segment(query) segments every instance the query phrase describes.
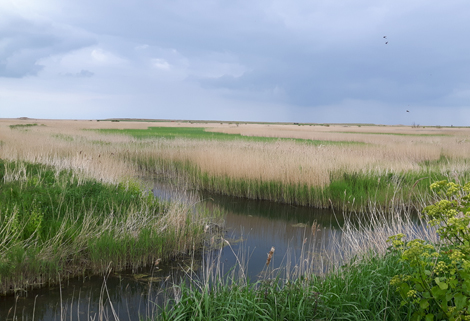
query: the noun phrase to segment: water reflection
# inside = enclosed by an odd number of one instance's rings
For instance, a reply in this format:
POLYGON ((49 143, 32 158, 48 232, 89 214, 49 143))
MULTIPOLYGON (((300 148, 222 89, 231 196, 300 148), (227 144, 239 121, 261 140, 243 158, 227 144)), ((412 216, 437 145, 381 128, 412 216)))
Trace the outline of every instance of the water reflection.
POLYGON ((273 269, 290 265, 294 266, 302 255, 312 254, 306 252, 329 252, 334 256, 335 247, 331 242, 337 241, 341 236, 339 226, 344 218, 335 216, 332 211, 293 206, 282 204, 275 204, 265 201, 258 201, 229 197, 211 195, 204 198, 208 208, 215 206, 222 208, 224 214, 227 239, 233 248, 224 248, 221 254, 223 259, 225 270, 237 263, 237 255, 247 256, 247 274, 250 279, 256 279, 266 266, 267 254, 273 246, 275 250, 273 264, 273 269), (243 239, 243 242, 230 242, 243 239))

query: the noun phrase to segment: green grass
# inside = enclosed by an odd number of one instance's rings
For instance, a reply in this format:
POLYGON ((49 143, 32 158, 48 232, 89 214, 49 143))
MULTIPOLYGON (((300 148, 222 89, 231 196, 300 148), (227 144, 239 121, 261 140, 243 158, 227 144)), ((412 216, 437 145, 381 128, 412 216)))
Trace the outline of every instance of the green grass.
POLYGON ((414 207, 419 210, 424 202, 430 201, 431 196, 429 186, 433 181, 447 179, 447 176, 439 171, 433 171, 424 169, 418 172, 409 172, 381 174, 346 173, 340 172, 330 174, 331 183, 325 187, 325 192, 331 200, 341 200, 346 203, 346 208, 349 208, 348 204, 355 202, 357 206, 352 206, 352 208, 358 207, 363 208, 372 203, 374 207, 385 207, 398 204, 414 207))
MULTIPOLYGON (((443 165, 448 165, 454 163, 462 164, 466 166, 470 163, 470 159, 460 158, 458 158, 460 159, 447 157, 443 155, 439 155, 441 156, 437 159, 433 160, 428 160, 422 161, 419 165, 423 167, 424 168, 431 168, 436 169, 443 165)), ((449 171, 450 175, 451 171, 449 171)))
POLYGON ((42 165, 0 160, 0 294, 50 282, 64 277, 76 275, 89 270, 96 273, 106 270, 110 266, 116 269, 133 268, 151 263, 158 258, 165 259, 197 242, 197 236, 203 228, 191 223, 189 217, 185 227, 176 232, 171 227, 161 230, 159 221, 166 215, 171 204, 161 203, 150 193, 144 191, 138 183, 131 180, 116 185, 104 184, 92 179, 87 179, 69 170, 58 170, 42 165))
POLYGON ((217 280, 210 285, 197 281, 190 285, 182 285, 178 287, 179 299, 167 303, 161 310, 154 320, 275 320, 409 320, 412 307, 404 307, 400 305, 401 299, 398 294, 389 283, 392 277, 403 272, 405 268, 397 256, 387 254, 384 258, 370 253, 362 259, 345 266, 322 277, 311 275, 305 275, 295 280, 266 279, 255 283, 241 282, 227 278, 223 280, 217 280))
POLYGON ((243 136, 239 134, 230 134, 214 132, 207 132, 203 127, 150 127, 147 129, 102 129, 96 130, 102 133, 111 134, 119 134, 128 135, 139 139, 162 138, 171 139, 180 138, 184 138, 206 140, 213 140, 230 141, 237 140, 259 142, 294 141, 298 143, 302 143, 316 145, 364 145, 366 144, 361 142, 341 141, 335 141, 313 140, 306 139, 284 138, 253 136, 243 136))
POLYGON ((26 129, 30 127, 34 127, 39 125, 36 123, 32 123, 34 124, 21 124, 9 125, 10 129, 26 129))

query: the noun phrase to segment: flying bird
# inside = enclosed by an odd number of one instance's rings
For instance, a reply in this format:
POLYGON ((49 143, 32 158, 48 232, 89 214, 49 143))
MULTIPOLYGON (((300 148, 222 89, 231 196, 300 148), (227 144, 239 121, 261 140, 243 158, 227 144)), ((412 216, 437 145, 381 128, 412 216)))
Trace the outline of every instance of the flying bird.
POLYGON ((406 110, 406 112, 409 112, 409 110, 406 110))
POLYGON ((384 39, 387 39, 387 36, 383 36, 384 39))
POLYGON ((384 43, 387 44, 388 44, 388 40, 387 42, 384 43))

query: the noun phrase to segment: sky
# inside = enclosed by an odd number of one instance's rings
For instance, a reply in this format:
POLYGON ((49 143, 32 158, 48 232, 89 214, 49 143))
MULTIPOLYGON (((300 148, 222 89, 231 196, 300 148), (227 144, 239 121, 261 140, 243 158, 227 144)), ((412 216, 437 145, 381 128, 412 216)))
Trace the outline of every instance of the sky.
POLYGON ((332 123, 361 123, 417 125, 470 126, 470 3, 466 0, 298 0, 294 1, 274 0, 173 0, 169 1, 155 0, 0 0, 0 118, 94 119, 129 118, 287 122, 332 123))

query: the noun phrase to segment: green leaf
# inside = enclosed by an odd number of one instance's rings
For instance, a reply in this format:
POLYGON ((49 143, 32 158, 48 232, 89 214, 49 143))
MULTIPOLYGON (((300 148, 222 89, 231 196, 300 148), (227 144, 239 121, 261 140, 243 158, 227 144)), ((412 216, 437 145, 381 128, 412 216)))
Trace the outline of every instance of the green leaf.
POLYGON ((427 270, 424 271, 425 275, 431 276, 430 275, 432 274, 431 271, 427 270))
POLYGON ((464 295, 461 293, 456 293, 454 296, 454 300, 457 310, 461 310, 466 307, 467 307, 467 303, 468 297, 464 295))
POLYGON ((399 288, 399 292, 402 297, 402 298, 406 299, 408 297, 408 293, 410 289, 410 286, 406 283, 402 283, 399 288))
POLYGON ((446 294, 445 299, 446 297, 446 302, 451 301, 453 298, 453 292, 450 292, 446 294))
POLYGON ((462 289, 466 292, 470 292, 470 277, 468 278, 464 276, 462 276, 464 279, 465 280, 462 285, 462 289))
POLYGON ((449 284, 451 288, 455 288, 458 284, 458 282, 455 278, 450 280, 449 279, 449 284))
POLYGON ((422 318, 424 315, 425 314, 421 311, 416 311, 412 314, 411 319, 412 320, 422 320, 422 318))
POLYGON ((425 310, 426 309, 430 306, 429 305, 428 299, 424 299, 424 298, 420 300, 420 305, 421 309, 425 310))
POLYGON ((448 288, 448 284, 445 282, 441 282, 439 277, 436 277, 435 280, 436 284, 443 290, 449 289, 448 288))
POLYGON ((445 291, 439 288, 441 287, 438 286, 434 286, 431 290, 431 292, 434 298, 438 298, 444 295, 445 295, 445 291))
POLYGON ((425 321, 433 321, 434 319, 434 315, 431 313, 427 314, 425 317, 425 321))
POLYGON ((439 285, 439 287, 443 290, 447 290, 448 288, 448 284, 445 282, 441 282, 439 285))

